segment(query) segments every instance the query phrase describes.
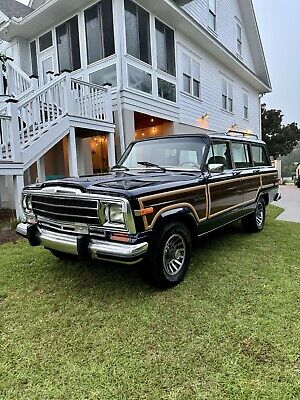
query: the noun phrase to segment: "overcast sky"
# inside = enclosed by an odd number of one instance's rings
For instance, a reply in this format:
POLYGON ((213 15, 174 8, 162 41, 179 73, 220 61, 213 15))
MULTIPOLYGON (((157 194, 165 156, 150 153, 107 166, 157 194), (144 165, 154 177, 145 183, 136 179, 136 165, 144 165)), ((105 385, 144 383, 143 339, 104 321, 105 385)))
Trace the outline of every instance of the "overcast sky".
MULTIPOLYGON (((267 103, 268 108, 274 108, 281 109, 285 115, 285 123, 296 121, 300 126, 300 24, 299 20, 300 10, 300 0, 253 0, 266 57, 273 88, 273 93, 265 96, 262 100, 267 103)), ((27 5, 29 0, 18 0, 27 5)))

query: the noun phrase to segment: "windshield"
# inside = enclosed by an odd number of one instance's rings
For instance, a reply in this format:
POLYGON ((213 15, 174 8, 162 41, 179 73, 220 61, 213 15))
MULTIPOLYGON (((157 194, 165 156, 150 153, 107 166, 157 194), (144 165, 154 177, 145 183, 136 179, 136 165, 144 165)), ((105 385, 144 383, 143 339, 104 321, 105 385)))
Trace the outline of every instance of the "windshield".
POLYGON ((169 138, 159 139, 137 142, 132 145, 122 158, 120 164, 125 167, 130 168, 147 168, 138 163, 150 163, 155 164, 161 167, 173 169, 199 169, 202 164, 204 154, 206 146, 206 141, 200 137, 191 137, 173 138, 169 138))

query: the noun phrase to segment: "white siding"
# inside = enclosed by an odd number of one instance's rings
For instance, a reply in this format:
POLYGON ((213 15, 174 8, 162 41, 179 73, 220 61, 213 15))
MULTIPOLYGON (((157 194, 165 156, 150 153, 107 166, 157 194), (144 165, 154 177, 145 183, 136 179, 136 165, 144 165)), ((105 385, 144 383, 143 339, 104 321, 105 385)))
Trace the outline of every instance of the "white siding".
MULTIPOLYGON (((243 44, 242 57, 241 59, 248 68, 255 72, 254 63, 246 33, 244 27, 243 20, 238 2, 238 0, 217 0, 217 25, 216 38, 228 49, 234 54, 237 55, 237 45, 236 41, 237 37, 236 29, 237 21, 237 17, 242 23, 242 32, 243 44)), ((208 27, 208 0, 194 0, 182 7, 188 13, 201 25, 206 28, 208 27)))

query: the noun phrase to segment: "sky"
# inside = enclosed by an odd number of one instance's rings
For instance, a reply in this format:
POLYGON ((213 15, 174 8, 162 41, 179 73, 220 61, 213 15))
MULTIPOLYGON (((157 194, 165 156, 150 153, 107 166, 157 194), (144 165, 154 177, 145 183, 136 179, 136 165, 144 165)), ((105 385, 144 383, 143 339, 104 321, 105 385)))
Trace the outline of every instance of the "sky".
MULTIPOLYGON (((300 23, 299 19, 300 11, 300 0, 252 0, 255 10, 262 40, 273 89, 272 93, 264 96, 262 101, 266 103, 268 108, 282 109, 284 116, 284 123, 296 122, 300 125, 300 23)), ((30 0, 18 0, 27 5, 30 0)))

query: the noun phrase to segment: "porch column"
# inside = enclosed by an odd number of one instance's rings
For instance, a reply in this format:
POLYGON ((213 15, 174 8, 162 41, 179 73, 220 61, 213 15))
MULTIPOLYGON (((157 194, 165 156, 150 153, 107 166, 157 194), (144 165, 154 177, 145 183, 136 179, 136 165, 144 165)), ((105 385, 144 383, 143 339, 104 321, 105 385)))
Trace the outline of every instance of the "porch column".
POLYGON ((115 146, 115 142, 114 133, 110 133, 109 132, 107 141, 108 145, 108 159, 109 167, 111 167, 115 165, 116 163, 116 157, 115 146))
POLYGON ((122 111, 123 121, 124 131, 125 141, 125 145, 126 147, 134 140, 135 136, 135 126, 134 113, 132 110, 124 109, 122 111))
POLYGON ((24 178, 21 174, 20 176, 13 176, 14 193, 14 197, 16 213, 16 217, 19 221, 20 220, 24 217, 23 212, 21 205, 21 198, 22 192, 24 185, 24 178))
POLYGON ((37 172, 38 182, 44 182, 46 181, 45 166, 45 162, 44 157, 42 157, 37 160, 37 172))
POLYGON ((78 174, 80 175, 84 175, 85 173, 84 162, 83 145, 83 141, 81 137, 77 137, 76 140, 77 155, 78 163, 78 174))
POLYGON ((68 151, 69 171, 69 175, 72 177, 78 177, 79 175, 78 171, 77 152, 76 139, 75 128, 71 126, 70 131, 68 137, 68 151))

